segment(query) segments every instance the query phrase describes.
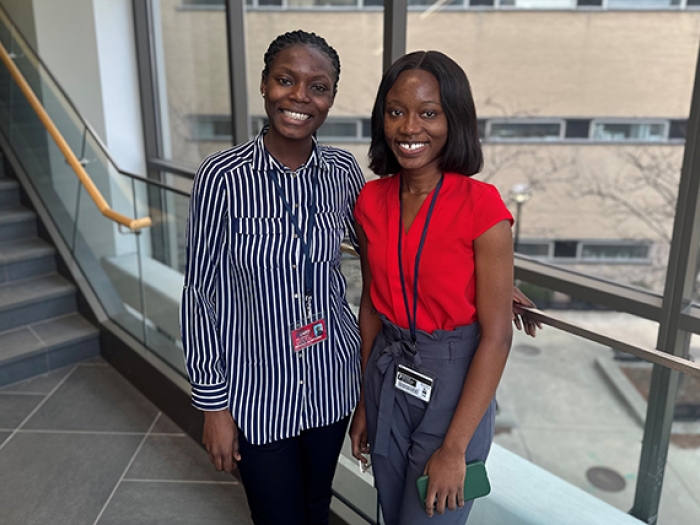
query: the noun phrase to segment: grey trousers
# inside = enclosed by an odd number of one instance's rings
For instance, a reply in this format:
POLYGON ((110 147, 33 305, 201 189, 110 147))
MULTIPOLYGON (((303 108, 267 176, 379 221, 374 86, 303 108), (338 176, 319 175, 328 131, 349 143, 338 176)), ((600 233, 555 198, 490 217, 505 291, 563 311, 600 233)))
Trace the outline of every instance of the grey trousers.
MULTIPOLYGON (((464 508, 453 511, 448 510, 442 515, 435 513, 433 518, 428 518, 416 487, 416 479, 421 476, 429 457, 441 446, 462 392, 464 381, 479 341, 479 329, 477 323, 448 331, 437 331, 432 334, 419 331, 415 351, 412 345, 409 331, 384 320, 383 328, 375 340, 364 378, 367 425, 375 482, 384 519, 387 525, 464 524, 474 502, 465 502, 464 508), (394 388, 397 364, 410 364, 429 372, 435 379, 431 401, 427 403, 394 388)), ((493 441, 495 421, 495 400, 490 404, 465 453, 466 461, 485 460, 493 441)))

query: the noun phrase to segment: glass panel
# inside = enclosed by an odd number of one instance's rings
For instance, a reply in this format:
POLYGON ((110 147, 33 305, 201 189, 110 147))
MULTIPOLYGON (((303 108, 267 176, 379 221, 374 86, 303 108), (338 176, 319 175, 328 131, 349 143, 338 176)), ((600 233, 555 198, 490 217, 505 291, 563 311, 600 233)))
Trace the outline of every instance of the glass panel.
POLYGON ((649 261, 649 246, 644 244, 629 245, 621 244, 602 244, 582 243, 581 259, 592 260, 632 260, 649 261))
POLYGON ((519 239, 545 241, 555 246, 556 263, 578 271, 624 283, 634 283, 659 293, 664 286, 683 150, 679 127, 669 123, 687 120, 697 57, 697 30, 677 25, 677 16, 655 19, 653 32, 664 39, 651 43, 637 13, 617 11, 614 28, 578 11, 543 10, 535 16, 514 9, 505 16, 501 13, 458 11, 408 14, 408 50, 436 49, 450 56, 465 70, 470 82, 479 120, 486 119, 488 138, 483 144, 484 168, 477 178, 495 185, 514 216, 518 206, 507 198, 513 185, 528 183, 533 197, 521 206, 519 239), (581 248, 586 243, 597 245, 636 243, 648 245, 648 265, 639 264, 633 259, 583 259, 581 248), (680 76, 678 82, 664 82, 669 66, 680 76), (561 140, 546 140, 560 135, 556 122, 565 123, 561 140), (571 57, 576 57, 576 75, 571 74, 571 57))
POLYGON ((198 164, 208 154, 231 146, 231 134, 210 127, 208 134, 200 135, 198 125, 191 125, 199 118, 215 115, 230 116, 230 85, 228 71, 225 16, 224 9, 181 9, 182 0, 159 0, 153 3, 154 9, 153 37, 155 42, 156 71, 163 138, 163 157, 191 164, 198 164))
MULTIPOLYGON (((64 156, 60 151, 15 81, 11 78, 7 69, 3 65, 0 69, 2 90, 0 102, 4 108, 1 121, 4 133, 15 153, 20 159, 34 187, 44 201, 64 239, 72 246, 74 220, 79 184, 75 173, 66 162, 64 156)), ((61 103, 48 77, 36 68, 37 64, 13 36, 8 50, 15 58, 22 73, 37 97, 45 103, 52 119, 74 152, 80 152, 83 129, 72 114, 67 113, 67 106, 61 103)))
POLYGON ((593 139, 597 140, 614 141, 623 141, 627 140, 638 141, 660 141, 665 139, 665 124, 654 124, 612 123, 600 123, 598 122, 594 124, 593 139))
MULTIPOLYGON (((565 481, 603 500, 619 510, 609 509, 611 513, 626 513, 632 505, 640 456, 646 401, 636 387, 649 389, 649 377, 635 375, 636 370, 649 366, 625 354, 550 327, 546 327, 533 339, 516 330, 510 356, 497 395, 499 411, 497 415, 495 443, 539 466, 565 481)), ((636 317, 616 312, 593 309, 596 305, 581 302, 567 296, 525 283, 518 283, 522 290, 550 315, 629 342, 652 347, 656 337, 657 325, 636 317)), ((609 522, 602 515, 596 522, 609 522)), ((683 521, 663 521, 658 523, 683 523, 683 521)), ((551 488, 547 497, 553 497, 551 488)))
POLYGON ((569 9, 574 5, 572 0, 501 0, 500 5, 505 6, 512 6, 523 9, 569 9))
POLYGON ((550 249, 550 243, 545 243, 527 242, 520 240, 517 244, 516 248, 516 252, 523 255, 534 257, 549 257, 550 249))
MULTIPOLYGON (((674 408, 674 419, 667 461, 668 468, 665 470, 659 524, 664 516, 672 516, 676 520, 669 519, 667 523, 692 523, 700 521, 700 507, 695 496, 700 488, 700 378, 683 374, 679 377, 679 386, 674 408)), ((690 358, 697 363, 700 359, 700 336, 693 334, 690 344, 690 358)), ((649 375, 650 371, 642 369, 637 373, 649 375)))
POLYGON ((357 5, 357 0, 287 0, 290 7, 320 7, 324 6, 328 7, 337 6, 345 6, 343 7, 353 6, 353 7, 357 5))
POLYGON ((318 138, 325 142, 336 140, 349 139, 358 140, 357 122, 335 122, 327 120, 318 131, 318 138))
POLYGON ((611 9, 634 9, 651 8, 649 9, 667 7, 679 5, 678 0, 608 0, 608 7, 611 9))
POLYGON ((557 123, 528 123, 496 122, 491 121, 488 136, 489 140, 543 140, 560 139, 561 124, 557 123))
MULTIPOLYGON (((138 235, 150 236, 150 230, 146 229, 140 234, 134 233, 103 216, 88 195, 83 193, 81 197, 77 240, 75 257, 110 317, 139 340, 145 344, 141 266, 139 262, 139 252, 138 235)), ((138 218, 149 215, 148 210, 137 210, 135 203, 135 188, 131 178, 121 175, 105 156, 97 142, 92 136, 88 136, 86 143, 86 170, 97 188, 113 210, 129 218, 138 218)))

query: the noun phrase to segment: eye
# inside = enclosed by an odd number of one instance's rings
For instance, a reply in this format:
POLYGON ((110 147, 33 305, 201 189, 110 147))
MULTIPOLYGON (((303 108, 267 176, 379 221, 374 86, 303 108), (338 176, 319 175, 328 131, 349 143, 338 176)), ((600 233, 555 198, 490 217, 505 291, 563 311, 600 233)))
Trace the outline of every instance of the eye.
POLYGON ((391 109, 387 111, 388 115, 392 117, 397 117, 401 116, 402 113, 400 109, 391 109))
POLYGON ((315 91, 320 93, 324 93, 328 91, 329 88, 327 86, 323 85, 313 85, 311 89, 315 91))
POLYGON ((424 112, 424 116, 427 118, 431 119, 437 116, 437 112, 433 110, 428 110, 424 112))
POLYGON ((277 80, 277 81, 280 85, 287 86, 291 85, 291 81, 289 78, 283 77, 279 77, 277 80))

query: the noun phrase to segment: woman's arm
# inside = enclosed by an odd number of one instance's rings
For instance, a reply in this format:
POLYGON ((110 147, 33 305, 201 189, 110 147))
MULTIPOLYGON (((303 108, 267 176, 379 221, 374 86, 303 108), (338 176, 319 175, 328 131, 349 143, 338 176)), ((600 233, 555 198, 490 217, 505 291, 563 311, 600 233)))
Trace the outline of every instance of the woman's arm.
POLYGON ((513 253, 511 231, 508 222, 501 221, 474 240, 476 292, 476 308, 480 330, 480 341, 466 377, 460 399, 442 445, 431 457, 426 465, 425 472, 429 477, 429 484, 426 496, 426 513, 433 515, 433 503, 437 497, 436 511, 442 514, 447 506, 451 510, 463 506, 463 485, 466 468, 464 457, 468 444, 494 396, 503 371, 510 348, 512 336, 513 253))
MULTIPOLYGON (((357 236, 359 248, 363 283, 359 314, 359 326, 361 338, 361 368, 363 377, 373 343, 381 327, 381 321, 371 302, 370 289, 372 279, 367 256, 367 238, 361 227, 356 224, 355 229, 357 236)), ((369 453, 369 448, 366 427, 366 422, 364 398, 364 389, 362 385, 359 402, 356 407, 349 433, 351 439, 353 456, 364 464, 368 463, 365 454, 369 453)))

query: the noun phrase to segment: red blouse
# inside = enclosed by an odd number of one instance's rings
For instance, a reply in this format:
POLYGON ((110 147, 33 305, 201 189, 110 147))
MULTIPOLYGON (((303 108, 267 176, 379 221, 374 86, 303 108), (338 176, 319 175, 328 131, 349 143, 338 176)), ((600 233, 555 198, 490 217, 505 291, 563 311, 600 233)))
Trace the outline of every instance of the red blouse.
MULTIPOLYGON (((430 333, 439 329, 450 330, 476 321, 475 294, 475 277, 473 241, 500 221, 507 220, 513 225, 512 217, 494 186, 460 174, 446 173, 430 222, 419 266, 417 328, 430 333)), ((376 310, 398 326, 405 328, 409 327, 403 296, 398 264, 398 243, 400 207, 399 196, 400 174, 368 182, 359 195, 354 212, 356 221, 366 234, 368 257, 372 276, 371 297, 376 310)), ((404 234, 402 263, 409 305, 412 315, 415 259, 433 192, 426 197, 408 232, 404 234)))

